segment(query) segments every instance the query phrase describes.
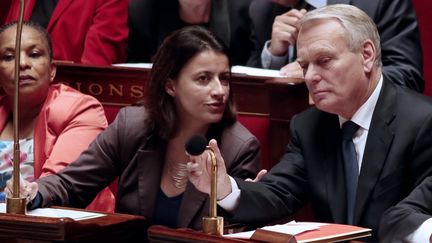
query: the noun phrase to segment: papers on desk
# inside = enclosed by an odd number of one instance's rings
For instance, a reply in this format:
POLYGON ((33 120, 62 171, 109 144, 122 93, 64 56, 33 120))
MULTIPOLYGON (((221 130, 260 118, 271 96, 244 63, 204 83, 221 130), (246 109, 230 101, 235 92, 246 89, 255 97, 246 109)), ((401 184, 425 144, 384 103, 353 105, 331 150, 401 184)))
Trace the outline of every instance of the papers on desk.
MULTIPOLYGON (((27 211, 27 215, 43 217, 62 218, 70 218, 74 220, 81 220, 95 218, 105 216, 105 214, 82 211, 76 210, 72 210, 53 208, 38 208, 40 209, 31 210, 27 211)), ((6 213, 6 204, 4 203, 0 203, 0 213, 6 213)))
POLYGON ((124 67, 139 68, 143 68, 148 69, 152 68, 152 63, 118 63, 116 64, 112 64, 112 66, 124 67))
MULTIPOLYGON (((233 73, 243 75, 260 77, 279 78, 286 78, 286 76, 281 75, 279 71, 280 70, 275 70, 256 68, 249 67, 243 66, 233 66, 231 70, 232 72, 233 73)), ((143 68, 148 69, 152 68, 152 63, 119 63, 117 64, 112 64, 112 66, 122 67, 139 68, 143 68)))
POLYGON ((280 70, 273 70, 267 69, 255 68, 243 66, 233 66, 231 70, 232 73, 241 74, 251 76, 265 77, 278 78, 286 78, 286 76, 281 75, 279 71, 280 70))
MULTIPOLYGON (((327 242, 335 242, 344 241, 361 238, 367 237, 371 235, 371 229, 351 225, 335 224, 320 223, 304 222, 298 222, 292 221, 286 224, 270 226, 260 228, 266 232, 270 231, 292 235, 294 235, 298 243, 327 242)), ((255 232, 254 230, 246 232, 231 234, 224 235, 224 237, 236 238, 245 239, 250 239, 255 232)), ((272 236, 267 234, 266 236, 272 236)))
MULTIPOLYGON (((260 229, 276 232, 288 234, 292 235, 296 235, 307 231, 320 229, 319 228, 319 227, 327 224, 322 223, 298 223, 294 221, 292 221, 286 224, 281 224, 270 226, 266 226, 260 229)), ((224 235, 226 237, 235 238, 250 239, 253 234, 256 231, 251 231, 237 233, 224 235)))

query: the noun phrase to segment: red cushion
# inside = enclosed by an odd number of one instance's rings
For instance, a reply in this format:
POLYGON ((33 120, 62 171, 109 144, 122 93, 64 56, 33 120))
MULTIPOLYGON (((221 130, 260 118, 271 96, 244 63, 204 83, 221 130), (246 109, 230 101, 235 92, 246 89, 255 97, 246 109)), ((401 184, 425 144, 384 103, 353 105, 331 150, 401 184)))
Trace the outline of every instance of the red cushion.
POLYGON ((262 158, 261 160, 263 169, 269 169, 270 167, 269 160, 270 162, 269 155, 269 121, 268 117, 261 116, 245 115, 238 115, 238 121, 244 125, 251 133, 255 135, 260 142, 261 146, 262 158))

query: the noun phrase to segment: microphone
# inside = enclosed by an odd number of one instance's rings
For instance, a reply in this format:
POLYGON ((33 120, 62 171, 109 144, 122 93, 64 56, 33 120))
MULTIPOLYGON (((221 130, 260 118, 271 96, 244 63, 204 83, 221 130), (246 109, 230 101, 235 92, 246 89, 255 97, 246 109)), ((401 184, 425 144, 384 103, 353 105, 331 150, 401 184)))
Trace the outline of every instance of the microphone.
POLYGON ((210 201, 209 216, 202 219, 202 226, 204 233, 216 235, 223 235, 223 224, 224 226, 223 217, 217 217, 217 164, 216 157, 213 150, 207 145, 207 139, 202 135, 194 135, 189 138, 185 145, 185 148, 188 154, 195 156, 202 154, 206 149, 209 153, 211 158, 212 163, 211 168, 211 180, 210 201))
POLYGON ((185 146, 185 148, 188 153, 189 154, 195 156, 202 154, 206 148, 207 144, 207 139, 202 135, 192 135, 194 136, 190 137, 185 146))

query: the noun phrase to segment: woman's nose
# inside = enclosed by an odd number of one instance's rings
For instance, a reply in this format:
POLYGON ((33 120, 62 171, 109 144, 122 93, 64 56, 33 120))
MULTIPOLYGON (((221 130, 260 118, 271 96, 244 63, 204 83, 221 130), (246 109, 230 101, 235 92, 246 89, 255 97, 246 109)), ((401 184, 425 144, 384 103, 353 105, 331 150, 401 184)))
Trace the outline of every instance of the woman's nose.
POLYGON ((217 95, 223 95, 225 91, 224 92, 224 87, 219 78, 216 77, 212 83, 212 94, 217 95))
POLYGON ((20 57, 20 63, 19 61, 20 67, 21 69, 25 68, 29 66, 29 59, 25 54, 21 54, 20 57))

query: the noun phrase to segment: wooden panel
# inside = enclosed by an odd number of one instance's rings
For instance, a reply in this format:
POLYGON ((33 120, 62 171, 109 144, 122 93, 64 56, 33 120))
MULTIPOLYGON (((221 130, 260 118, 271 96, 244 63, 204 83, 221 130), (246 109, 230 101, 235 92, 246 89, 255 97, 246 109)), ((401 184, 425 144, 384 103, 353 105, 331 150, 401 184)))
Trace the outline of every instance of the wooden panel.
POLYGON ((123 106, 135 103, 144 97, 144 82, 148 79, 149 69, 118 67, 91 66, 79 64, 68 64, 60 63, 57 68, 57 72, 55 82, 65 83, 79 90, 84 93, 89 94, 97 98, 101 103, 111 105, 123 106))
POLYGON ((141 216, 121 214, 108 214, 102 217, 78 221, 73 220, 69 218, 57 218, 41 217, 0 213, 0 241, 3 242, 89 242, 119 242, 130 237, 146 237, 142 233, 142 228, 145 228, 145 219, 141 216))
MULTIPOLYGON (((281 157, 284 153, 289 140, 289 134, 290 122, 293 116, 309 107, 309 100, 308 91, 305 84, 297 84, 287 83, 282 80, 275 79, 267 81, 268 92, 272 95, 269 101, 269 109, 270 129, 269 133, 270 147, 270 155, 269 162, 271 167, 278 162, 281 157)), ((296 82, 300 80, 292 80, 296 82)))

